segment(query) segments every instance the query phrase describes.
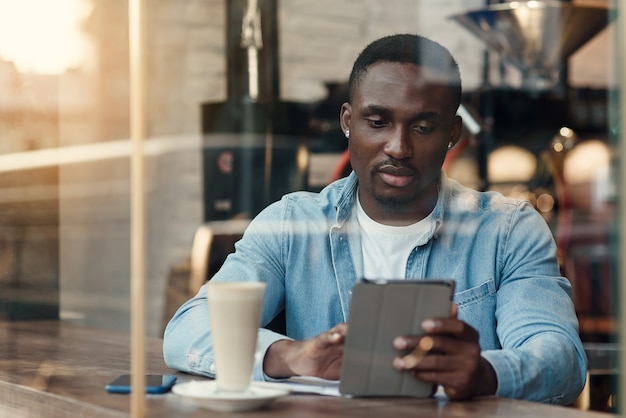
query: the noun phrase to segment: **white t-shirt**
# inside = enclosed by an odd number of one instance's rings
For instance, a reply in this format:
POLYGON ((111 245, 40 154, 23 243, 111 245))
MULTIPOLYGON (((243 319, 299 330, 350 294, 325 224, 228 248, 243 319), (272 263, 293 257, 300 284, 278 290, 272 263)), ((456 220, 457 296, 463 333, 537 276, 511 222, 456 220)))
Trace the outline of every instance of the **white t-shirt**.
POLYGON ((368 279, 404 279, 406 275, 406 263, 411 252, 415 246, 428 232, 432 213, 424 219, 408 226, 391 226, 378 223, 369 217, 362 208, 357 193, 357 219, 362 232, 361 240, 364 265, 364 277, 368 279))

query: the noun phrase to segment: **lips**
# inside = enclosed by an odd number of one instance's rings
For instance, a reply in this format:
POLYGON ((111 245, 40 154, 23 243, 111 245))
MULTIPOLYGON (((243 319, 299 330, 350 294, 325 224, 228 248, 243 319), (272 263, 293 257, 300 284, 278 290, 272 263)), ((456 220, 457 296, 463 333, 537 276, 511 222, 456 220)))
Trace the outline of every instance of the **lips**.
POLYGON ((403 167, 389 166, 382 166, 378 171, 380 176, 384 183, 390 186, 395 187, 405 187, 410 183, 414 176, 414 171, 408 168, 403 167))

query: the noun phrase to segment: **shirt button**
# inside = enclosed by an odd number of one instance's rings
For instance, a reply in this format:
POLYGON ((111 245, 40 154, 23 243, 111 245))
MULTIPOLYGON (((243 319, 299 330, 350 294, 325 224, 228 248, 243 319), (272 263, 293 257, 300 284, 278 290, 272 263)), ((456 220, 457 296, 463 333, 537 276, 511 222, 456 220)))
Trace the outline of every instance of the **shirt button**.
POLYGON ((214 363, 210 363, 209 366, 209 370, 210 372, 214 372, 215 371, 215 367, 214 363))

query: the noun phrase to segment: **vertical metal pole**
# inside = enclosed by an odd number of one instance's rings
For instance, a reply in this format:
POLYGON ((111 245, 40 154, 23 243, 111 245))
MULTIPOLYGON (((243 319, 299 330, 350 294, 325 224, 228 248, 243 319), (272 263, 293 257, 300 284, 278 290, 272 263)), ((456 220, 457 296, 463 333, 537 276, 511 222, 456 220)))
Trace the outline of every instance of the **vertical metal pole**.
POLYGON ((144 319, 145 311, 144 306, 145 268, 144 251, 145 239, 145 211, 143 144, 145 134, 144 69, 143 0, 129 0, 129 35, 130 67, 130 121, 132 149, 131 158, 131 417, 136 418, 145 417, 145 383, 144 379, 145 369, 145 324, 144 319))

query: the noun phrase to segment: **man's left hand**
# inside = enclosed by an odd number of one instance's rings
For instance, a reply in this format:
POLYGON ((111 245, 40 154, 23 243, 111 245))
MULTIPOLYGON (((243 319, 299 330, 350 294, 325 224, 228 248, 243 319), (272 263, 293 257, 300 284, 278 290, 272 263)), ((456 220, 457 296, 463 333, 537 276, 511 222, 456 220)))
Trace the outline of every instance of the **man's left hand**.
POLYGON ((393 364, 396 369, 409 371, 416 378, 423 381, 442 385, 448 398, 456 400, 467 399, 475 396, 490 395, 495 394, 497 387, 497 379, 494 371, 490 364, 482 357, 478 339, 478 332, 466 323, 453 317, 428 319, 421 324, 425 332, 424 336, 407 336, 397 337, 394 341, 394 346, 397 350, 410 353, 402 357, 396 357, 393 364))

